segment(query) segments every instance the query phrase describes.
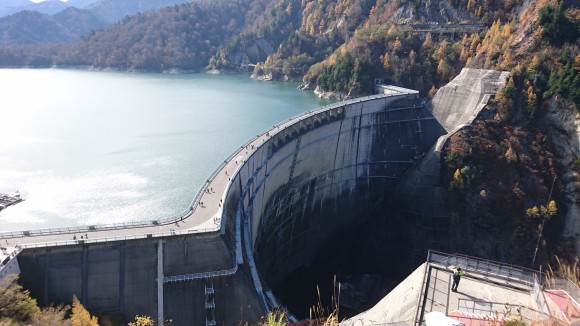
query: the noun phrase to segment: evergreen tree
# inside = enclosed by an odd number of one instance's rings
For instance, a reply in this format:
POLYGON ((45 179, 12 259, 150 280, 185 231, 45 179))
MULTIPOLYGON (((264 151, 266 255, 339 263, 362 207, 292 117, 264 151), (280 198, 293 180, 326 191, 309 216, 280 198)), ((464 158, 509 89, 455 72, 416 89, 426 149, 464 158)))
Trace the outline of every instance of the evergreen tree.
POLYGON ((31 298, 28 290, 24 290, 17 282, 18 276, 13 274, 14 275, 9 275, 0 279, 0 324, 4 321, 8 323, 11 320, 15 322, 23 322, 40 312, 40 310, 35 299, 31 298))

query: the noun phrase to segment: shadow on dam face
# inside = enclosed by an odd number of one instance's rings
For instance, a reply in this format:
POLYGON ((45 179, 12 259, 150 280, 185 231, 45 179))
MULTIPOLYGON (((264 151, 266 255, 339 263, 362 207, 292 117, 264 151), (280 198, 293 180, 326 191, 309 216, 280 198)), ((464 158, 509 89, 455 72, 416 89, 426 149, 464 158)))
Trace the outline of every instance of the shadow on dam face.
POLYGON ((398 213, 398 207, 388 199, 395 194, 390 193, 395 187, 385 183, 382 188, 371 190, 358 188, 350 194, 345 194, 338 198, 300 207, 298 216, 294 216, 288 211, 288 218, 293 219, 288 231, 275 233, 264 232, 256 249, 256 260, 262 276, 282 303, 299 318, 309 318, 309 309, 321 302, 326 308, 330 307, 333 296, 341 302, 340 313, 341 317, 349 317, 371 307, 406 276, 425 255, 415 256, 412 230, 404 216, 398 213))
POLYGON ((278 300, 299 318, 307 318, 309 310, 320 301, 325 306, 333 298, 340 300, 341 318, 363 311, 374 304, 400 281, 419 262, 423 260, 432 241, 429 237, 418 238, 414 225, 421 222, 415 214, 408 214, 398 203, 397 190, 407 172, 417 166, 436 141, 445 131, 413 93, 393 96, 373 97, 339 104, 298 121, 275 134, 248 159, 240 169, 236 179, 244 212, 246 229, 244 240, 252 250, 264 289, 271 289, 278 300))

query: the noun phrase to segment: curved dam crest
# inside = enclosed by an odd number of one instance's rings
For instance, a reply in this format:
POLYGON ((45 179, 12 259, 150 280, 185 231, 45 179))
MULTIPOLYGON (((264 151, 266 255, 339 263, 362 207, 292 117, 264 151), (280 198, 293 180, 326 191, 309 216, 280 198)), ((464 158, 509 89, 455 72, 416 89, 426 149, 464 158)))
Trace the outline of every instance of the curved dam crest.
MULTIPOLYGON (((415 92, 409 91, 391 95, 377 96, 341 104, 295 123, 284 131, 276 134, 255 152, 238 171, 233 184, 238 184, 247 236, 244 240, 254 255, 258 271, 268 287, 276 291, 293 271, 318 265, 324 265, 331 270, 341 267, 334 262, 331 253, 355 235, 375 215, 382 214, 382 203, 389 200, 402 173, 422 158, 439 136, 445 132, 418 98, 415 92)), ((230 190, 231 199, 236 199, 235 193, 230 190)), ((388 268, 382 266, 383 273, 388 268)))
MULTIPOLYGON (((227 325, 238 324, 242 320, 255 321, 268 310, 281 305, 292 307, 292 297, 284 287, 305 272, 322 271, 315 275, 321 279, 340 271, 353 291, 345 293, 345 304, 356 312, 371 306, 385 285, 384 280, 367 280, 364 275, 380 275, 387 278, 400 279, 411 269, 393 268, 393 264, 415 267, 417 257, 424 258, 425 248, 435 236, 427 236, 421 246, 412 243, 420 235, 408 236, 414 232, 409 224, 429 217, 414 212, 411 221, 403 213, 413 198, 399 205, 400 189, 410 189, 402 179, 413 180, 411 171, 419 170, 439 138, 447 133, 415 91, 397 88, 388 93, 334 104, 284 122, 246 144, 220 167, 201 191, 203 197, 196 198, 191 210, 179 220, 103 233, 97 228, 88 241, 72 243, 68 232, 60 236, 62 241, 34 245, 26 243, 42 242, 42 236, 9 236, 24 248, 14 259, 20 266, 21 281, 41 303, 68 302, 74 293, 89 310, 123 315, 128 321, 138 314, 148 314, 160 321, 172 319, 175 325, 196 325, 213 320, 227 325), (354 298, 370 285, 377 287, 374 297, 354 298), (205 233, 193 232, 210 225, 217 226, 205 233), (112 237, 109 233, 127 237, 112 237), (407 257, 400 261, 401 252, 407 257), (178 221, 182 228, 175 228, 178 221)), ((414 198, 426 194, 420 191, 414 198)))

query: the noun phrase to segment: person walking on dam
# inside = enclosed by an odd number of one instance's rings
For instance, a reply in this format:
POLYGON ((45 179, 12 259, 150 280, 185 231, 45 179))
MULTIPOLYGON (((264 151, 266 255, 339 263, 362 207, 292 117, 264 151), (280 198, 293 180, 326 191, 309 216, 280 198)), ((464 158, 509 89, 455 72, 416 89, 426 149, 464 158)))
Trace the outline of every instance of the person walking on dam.
POLYGON ((457 292, 457 290, 461 277, 461 276, 465 274, 461 267, 457 267, 453 272, 453 282, 451 290, 454 292, 457 292))

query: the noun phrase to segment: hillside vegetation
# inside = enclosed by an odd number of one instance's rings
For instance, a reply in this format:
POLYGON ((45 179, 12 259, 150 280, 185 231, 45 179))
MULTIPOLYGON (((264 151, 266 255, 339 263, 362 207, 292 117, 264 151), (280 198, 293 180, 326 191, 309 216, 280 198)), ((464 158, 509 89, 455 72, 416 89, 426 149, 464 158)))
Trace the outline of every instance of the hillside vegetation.
POLYGON ((128 16, 141 12, 188 2, 187 0, 125 0, 121 1, 113 0, 69 0, 65 2, 58 0, 47 0, 38 3, 34 3, 28 0, 15 0, 7 1, 0 1, 0 44, 35 44, 68 43, 106 25, 116 23, 128 16))
POLYGON ((105 25, 90 12, 70 7, 52 16, 33 11, 22 11, 13 15, 0 19, 0 44, 26 44, 49 43, 65 43, 70 42, 91 31, 100 28, 105 25))
MULTIPOLYGON (((576 55, 578 27, 576 8, 565 10, 555 2, 541 1, 528 2, 512 0, 455 0, 451 1, 355 0, 237 0, 233 1, 204 1, 179 5, 126 17, 119 23, 94 32, 67 46, 38 45, 34 47, 10 45, 0 47, 0 66, 82 66, 128 70, 164 71, 169 70, 201 71, 206 70, 234 72, 253 69, 255 76, 284 80, 304 80, 304 87, 353 96, 371 93, 373 78, 383 78, 386 82, 414 88, 425 94, 432 92, 455 76, 463 66, 512 69, 515 62, 533 59, 527 57, 530 52, 517 52, 529 48, 538 35, 529 32, 543 24, 543 34, 547 44, 547 48, 568 48, 572 57, 576 55), (454 23, 458 31, 453 38, 439 37, 438 33, 412 33, 413 25, 421 24, 435 28, 454 23), (461 33, 461 27, 478 24, 483 27, 474 33, 461 33), (536 19, 542 9, 544 19, 536 19), (560 24, 562 19, 567 19, 568 25, 560 24)), ((560 75, 573 73, 571 66, 560 71, 560 75)), ((536 49, 540 59, 548 51, 536 49)), ((555 65, 547 62, 548 70, 555 65)), ((46 35, 46 41, 55 41, 46 35)))
MULTIPOLYGON (((562 239, 561 235, 566 223, 565 217, 576 201, 565 194, 576 192, 579 171, 578 148, 562 151, 552 135, 571 133, 547 123, 555 112, 547 112, 555 106, 557 111, 578 109, 580 85, 580 57, 578 53, 578 8, 567 9, 564 3, 537 0, 510 21, 495 20, 467 59, 467 65, 485 68, 508 70, 511 74, 504 88, 500 90, 488 108, 470 128, 465 128, 451 138, 446 150, 446 176, 443 184, 448 190, 447 194, 452 212, 453 234, 453 247, 461 251, 535 267, 552 260, 555 252, 573 259, 577 252, 577 239, 562 239), (489 234, 495 235, 490 242, 489 234)), ((571 138, 578 136, 566 135, 571 138)))

